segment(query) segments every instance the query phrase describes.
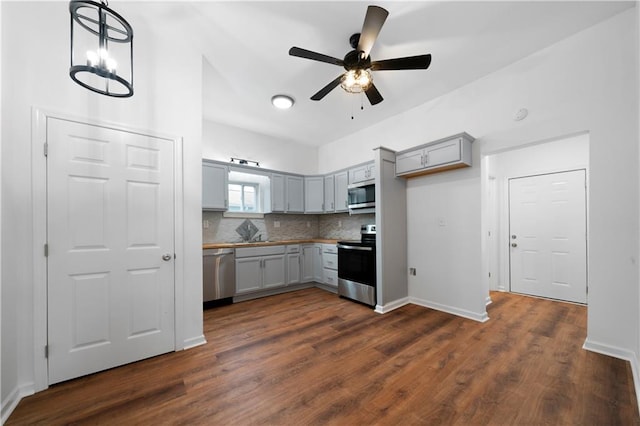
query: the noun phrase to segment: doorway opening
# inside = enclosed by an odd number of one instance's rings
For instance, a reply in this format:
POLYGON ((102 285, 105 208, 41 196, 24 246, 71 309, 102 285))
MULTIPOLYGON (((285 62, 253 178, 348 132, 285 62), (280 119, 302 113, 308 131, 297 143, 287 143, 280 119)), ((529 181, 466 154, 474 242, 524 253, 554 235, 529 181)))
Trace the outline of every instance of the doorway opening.
MULTIPOLYGON (((521 146, 484 155, 482 172, 483 186, 483 246, 486 287, 488 291, 500 291, 520 293, 587 304, 588 254, 588 196, 589 174, 589 133, 583 133, 553 140, 521 146), (543 255, 536 255, 534 250, 526 245, 522 248, 523 235, 512 232, 512 218, 510 200, 510 189, 515 183, 524 184, 541 183, 542 179, 535 180, 534 176, 549 176, 547 186, 562 191, 566 189, 566 173, 571 171, 582 176, 582 190, 584 206, 582 210, 583 232, 582 240, 584 248, 575 248, 580 253, 578 264, 566 254, 566 250, 555 247, 546 247, 543 255), (535 277, 546 276, 547 281, 557 281, 547 287, 565 289, 571 286, 566 282, 580 275, 582 267, 584 274, 584 294, 582 298, 572 299, 566 296, 540 291, 535 284, 535 277), (528 286, 522 286, 523 277, 528 286)), ((559 198, 557 205, 549 198, 547 207, 540 212, 530 211, 525 223, 532 226, 545 225, 545 231, 554 234, 549 241, 559 243, 565 233, 563 227, 571 218, 561 220, 551 217, 535 217, 539 214, 547 215, 563 203, 559 198), (548 227, 557 228, 549 232, 548 227)), ((530 201, 539 200, 541 194, 529 193, 530 201)), ((576 215, 579 207, 564 214, 576 215)), ((581 176, 573 176, 579 181, 581 176)))

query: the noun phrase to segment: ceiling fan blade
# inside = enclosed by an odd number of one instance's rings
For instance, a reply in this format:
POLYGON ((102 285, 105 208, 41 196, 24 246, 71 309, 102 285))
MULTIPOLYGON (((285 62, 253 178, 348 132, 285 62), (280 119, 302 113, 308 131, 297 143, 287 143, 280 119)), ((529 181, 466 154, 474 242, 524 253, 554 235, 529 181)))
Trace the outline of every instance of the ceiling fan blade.
POLYGON ((368 57, 382 27, 388 15, 388 11, 378 6, 368 6, 367 12, 365 17, 357 48, 358 52, 363 52, 364 58, 368 57))
POLYGON ((289 55, 308 59, 323 62, 341 66, 345 65, 344 64, 343 60, 326 55, 304 49, 296 47, 292 47, 289 51, 289 55))
POLYGON ((324 97, 331 91, 340 84, 340 83, 343 76, 341 73, 341 75, 331 82, 324 87, 310 98, 311 100, 318 101, 322 99, 324 97))
POLYGON ((366 95, 371 104, 371 105, 375 105, 383 101, 383 98, 373 83, 369 86, 369 87, 365 92, 366 95))
POLYGON ((424 55, 420 55, 416 56, 399 58, 371 62, 371 69, 376 71, 381 70, 399 70, 422 69, 426 69, 430 66, 431 60, 431 54, 424 55))

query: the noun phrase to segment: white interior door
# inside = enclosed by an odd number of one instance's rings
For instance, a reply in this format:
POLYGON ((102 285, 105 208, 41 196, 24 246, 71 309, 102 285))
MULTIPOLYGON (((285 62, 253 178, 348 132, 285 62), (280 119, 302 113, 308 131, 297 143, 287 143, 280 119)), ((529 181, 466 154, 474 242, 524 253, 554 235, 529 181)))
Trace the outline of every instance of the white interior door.
POLYGON ((174 350, 174 201, 173 141, 128 132, 48 117, 47 138, 48 147, 47 168, 48 309, 49 383, 55 383, 174 350))
POLYGON ((509 237, 510 251, 510 277, 511 291, 545 297, 582 303, 587 303, 586 228, 586 183, 584 170, 571 171, 519 178, 509 180, 510 233, 509 237))

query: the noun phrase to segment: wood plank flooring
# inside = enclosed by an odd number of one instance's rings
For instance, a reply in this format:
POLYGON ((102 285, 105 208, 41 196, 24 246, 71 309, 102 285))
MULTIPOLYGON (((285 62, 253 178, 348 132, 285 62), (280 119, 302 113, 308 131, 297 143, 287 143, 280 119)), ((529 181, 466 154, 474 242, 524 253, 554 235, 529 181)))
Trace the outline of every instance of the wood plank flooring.
POLYGON ((491 319, 483 324, 411 304, 381 316, 368 308, 316 288, 205 310, 206 345, 186 351, 168 354, 64 383, 22 400, 6 424, 150 424, 271 425, 412 425, 416 424, 475 425, 640 425, 637 406, 629 363, 581 349, 586 335, 586 307, 502 293, 492 293, 493 303, 487 308, 491 319))

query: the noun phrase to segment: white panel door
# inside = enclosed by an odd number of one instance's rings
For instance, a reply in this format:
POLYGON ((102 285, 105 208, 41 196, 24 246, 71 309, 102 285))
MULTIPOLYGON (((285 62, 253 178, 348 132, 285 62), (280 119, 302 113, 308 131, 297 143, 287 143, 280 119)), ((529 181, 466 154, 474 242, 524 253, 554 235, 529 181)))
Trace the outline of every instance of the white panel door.
POLYGON ((581 303, 587 303, 586 234, 586 203, 585 170, 573 171, 509 179, 510 233, 509 238, 510 250, 511 290, 515 292, 581 303))
POLYGON ((48 161, 47 165, 48 245, 48 310, 49 384, 55 383, 174 350, 174 198, 173 145, 172 141, 97 126, 50 118, 47 123, 48 161))

